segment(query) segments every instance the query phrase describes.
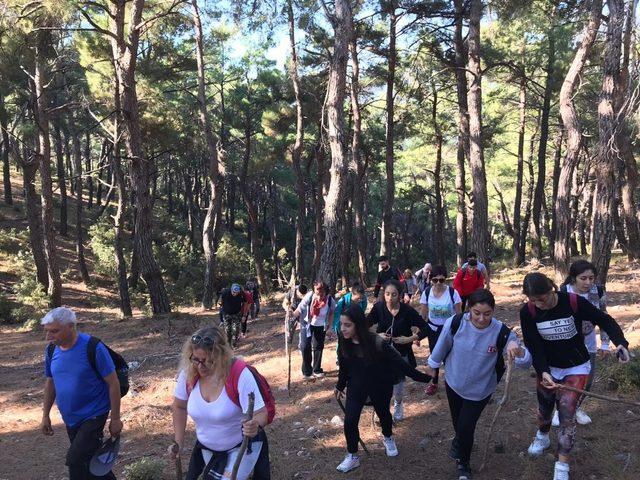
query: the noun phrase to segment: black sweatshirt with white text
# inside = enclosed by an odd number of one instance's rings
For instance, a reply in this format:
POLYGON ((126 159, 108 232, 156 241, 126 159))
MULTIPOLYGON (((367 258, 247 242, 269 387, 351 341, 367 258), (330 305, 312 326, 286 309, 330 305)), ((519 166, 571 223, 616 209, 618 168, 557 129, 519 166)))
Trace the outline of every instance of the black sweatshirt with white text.
POLYGON ((533 365, 539 376, 545 372, 550 373, 550 366, 563 369, 581 365, 589 361, 589 354, 585 345, 582 327, 582 321, 589 321, 598 326, 608 334, 615 345, 622 345, 628 348, 628 344, 620 327, 611 316, 595 307, 588 301, 577 295, 577 312, 573 311, 568 293, 558 292, 558 301, 556 306, 549 310, 542 310, 535 308, 536 314, 533 318, 526 303, 520 310, 520 318, 524 343, 533 356, 533 365))

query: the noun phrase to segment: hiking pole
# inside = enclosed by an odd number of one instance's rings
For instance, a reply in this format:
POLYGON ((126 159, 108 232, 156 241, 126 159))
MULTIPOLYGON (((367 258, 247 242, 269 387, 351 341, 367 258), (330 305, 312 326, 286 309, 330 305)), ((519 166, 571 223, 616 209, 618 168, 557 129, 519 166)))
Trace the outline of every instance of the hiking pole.
POLYGON ((504 406, 507 402, 509 398, 509 391, 513 370, 514 363, 513 360, 508 360, 507 364, 506 373, 505 387, 503 395, 499 402, 490 425, 484 447, 481 464, 478 471, 482 471, 484 469, 487 457, 489 445, 494 426, 504 406))
POLYGON ((637 407, 640 407, 640 402, 635 402, 617 397, 611 397, 587 391, 574 387, 568 385, 560 384, 556 384, 556 388, 570 391, 602 400, 613 402, 620 403, 637 407))
MULTIPOLYGON (((243 439, 232 469, 230 480, 236 480, 239 468, 243 457, 248 445, 249 437, 243 435, 243 439)), ((250 392, 248 396, 247 420, 253 420, 254 406, 255 396, 253 392, 250 392)))
POLYGON ((291 331, 290 318, 290 308, 288 308, 285 317, 285 323, 284 327, 285 335, 285 353, 288 358, 288 367, 287 386, 287 390, 288 396, 290 396, 291 376, 291 336, 290 329, 291 331))
MULTIPOLYGON (((344 406, 336 391, 336 393, 334 394, 340 408, 345 416, 346 418, 346 410, 344 406)), ((358 437, 358 442, 363 449, 367 454, 370 457, 370 453, 368 449, 360 437, 359 435, 358 437)))
POLYGON ((174 462, 175 462, 176 479, 179 480, 183 480, 182 467, 180 453, 180 449, 178 444, 174 442, 172 446, 172 452, 175 456, 174 462))

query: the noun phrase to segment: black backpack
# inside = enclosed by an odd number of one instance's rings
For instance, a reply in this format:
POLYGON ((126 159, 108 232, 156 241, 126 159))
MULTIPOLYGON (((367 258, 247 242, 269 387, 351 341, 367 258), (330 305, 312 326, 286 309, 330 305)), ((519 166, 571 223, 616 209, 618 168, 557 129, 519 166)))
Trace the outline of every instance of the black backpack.
MULTIPOLYGON (((101 343, 105 346, 115 366, 115 370, 120 384, 120 396, 124 397, 129 390, 129 368, 127 363, 121 355, 113 350, 98 338, 93 336, 90 336, 87 348, 87 355, 89 363, 99 379, 105 381, 97 370, 96 357, 97 344, 101 343)), ((55 344, 49 342, 46 352, 46 361, 50 369, 52 357, 55 349, 55 344)))
MULTIPOLYGON (((511 330, 506 324, 502 323, 498 336, 496 344, 498 355, 495 368, 497 381, 499 383, 504 374, 506 367, 502 353, 506 345, 511 332, 511 330)), ((464 313, 460 313, 455 315, 452 320, 451 327, 451 333, 453 340, 463 320, 464 313)))

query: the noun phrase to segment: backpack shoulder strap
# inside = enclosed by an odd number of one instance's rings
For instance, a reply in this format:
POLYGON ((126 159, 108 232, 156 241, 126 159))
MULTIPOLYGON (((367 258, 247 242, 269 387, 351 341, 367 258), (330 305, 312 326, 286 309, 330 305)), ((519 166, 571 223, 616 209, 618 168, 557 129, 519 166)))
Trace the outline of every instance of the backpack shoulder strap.
POLYGON ((532 319, 535 319, 537 315, 536 314, 536 308, 534 303, 530 301, 527 302, 527 306, 530 316, 531 314, 532 319))
POLYGON ((502 325, 498 335, 497 345, 498 354, 501 355, 506 345, 511 332, 511 330, 506 324, 502 323, 502 325))
POLYGON ((571 308, 574 313, 577 313, 578 309, 578 296, 574 293, 569 293, 569 299, 571 308))
POLYGON ((455 291, 453 287, 449 286, 448 289, 449 294, 453 305, 455 305, 455 291))
POLYGON ((200 376, 197 372, 196 373, 192 381, 190 383, 187 378, 186 381, 187 400, 189 399, 188 398, 195 387, 195 386, 199 380, 200 376))
POLYGON ((598 296, 600 299, 604 296, 605 292, 605 290, 604 286, 598 285, 597 286, 597 290, 598 296))
POLYGON ((97 346, 101 341, 98 337, 90 336, 87 347, 87 356, 89 363, 96 374, 101 380, 102 378, 97 368, 97 362, 96 358, 97 352, 97 346))
POLYGON ((225 383, 225 389, 227 394, 234 404, 241 407, 239 396, 239 391, 238 386, 239 378, 242 372, 247 366, 247 365, 243 360, 239 359, 234 359, 228 376, 225 383))
POLYGON ((425 300, 426 300, 428 304, 428 302, 431 290, 431 285, 429 285, 424 291, 425 296, 425 300))
POLYGON ((45 361, 50 371, 52 359, 54 352, 55 348, 55 344, 51 341, 47 346, 46 350, 45 361))
POLYGON ((568 292, 568 289, 567 284, 563 284, 559 287, 559 291, 564 292, 568 292))
POLYGON ((461 314, 456 314, 453 318, 451 325, 451 329, 450 329, 452 337, 455 336, 461 325, 462 319, 464 315, 464 313, 459 313, 461 314))

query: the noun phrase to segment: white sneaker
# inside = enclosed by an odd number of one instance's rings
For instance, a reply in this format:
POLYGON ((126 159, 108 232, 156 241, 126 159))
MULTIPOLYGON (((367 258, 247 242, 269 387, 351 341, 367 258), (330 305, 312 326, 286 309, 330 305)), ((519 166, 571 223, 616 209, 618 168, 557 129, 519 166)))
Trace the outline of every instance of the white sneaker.
POLYGON ((392 437, 383 437, 383 441, 386 451, 386 455, 389 457, 394 457, 398 455, 398 450, 395 441, 392 437))
POLYGON ((396 422, 403 420, 404 416, 404 407, 402 402, 400 403, 394 403, 394 407, 393 420, 396 422))
POLYGON ((555 427, 559 427, 560 425, 559 414, 557 410, 555 410, 552 421, 552 426, 555 427))
POLYGON ((554 475, 553 480, 569 480, 569 474, 570 468, 568 463, 557 461, 555 461, 554 475))
POLYGON ((592 419, 582 409, 578 409, 576 412, 576 420, 578 424, 583 425, 587 425, 591 423, 592 423, 592 419))
POLYGON ((360 459, 358 455, 347 453, 343 461, 337 466, 337 470, 344 473, 351 471, 360 466, 360 459))
POLYGON ((550 445, 549 433, 544 434, 538 431, 535 436, 533 441, 530 445, 528 449, 528 454, 533 457, 537 457, 541 455, 550 445))

